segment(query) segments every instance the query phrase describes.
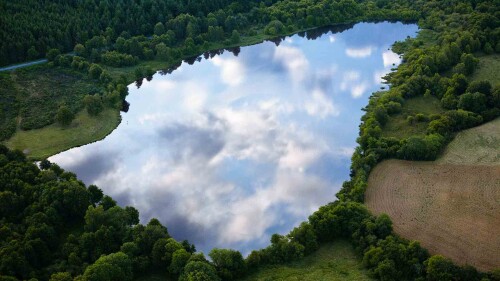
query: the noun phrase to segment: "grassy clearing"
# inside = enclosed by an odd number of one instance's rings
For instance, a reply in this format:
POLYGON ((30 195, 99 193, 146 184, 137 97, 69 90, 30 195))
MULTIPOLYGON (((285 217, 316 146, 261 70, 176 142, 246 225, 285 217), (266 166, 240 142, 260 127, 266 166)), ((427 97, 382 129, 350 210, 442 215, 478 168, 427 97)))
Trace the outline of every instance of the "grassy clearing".
POLYGON ((42 65, 14 71, 10 73, 10 78, 16 90, 19 109, 19 126, 25 130, 42 128, 53 123, 55 114, 59 106, 64 103, 74 112, 78 112, 83 106, 81 101, 86 94, 94 92, 98 92, 102 90, 102 86, 96 84, 94 80, 89 79, 84 73, 65 68, 54 67, 50 67, 46 65, 42 65))
POLYGON ((435 97, 431 96, 428 97, 424 96, 420 96, 406 100, 402 107, 401 113, 389 117, 388 121, 384 127, 382 133, 386 137, 395 137, 401 139, 416 135, 425 135, 428 124, 428 122, 426 121, 409 124, 407 120, 408 116, 414 116, 417 114, 423 114, 427 117, 432 114, 438 114, 444 111, 440 104, 440 100, 435 97))
POLYGON ((298 261, 284 265, 266 267, 252 274, 243 280, 248 281, 253 280, 272 281, 283 280, 302 280, 327 281, 342 280, 346 281, 353 280, 373 280, 367 276, 367 271, 363 269, 350 245, 347 241, 338 241, 330 244, 323 245, 319 250, 307 257, 298 261))
POLYGON ((457 164, 480 165, 500 165, 500 117, 494 120, 475 128, 469 129, 458 133, 454 140, 447 146, 442 156, 436 161, 441 164, 457 164))
POLYGON ((113 109, 107 109, 100 113, 98 117, 92 117, 88 115, 86 111, 81 111, 77 114, 75 119, 69 127, 64 128, 57 124, 53 124, 40 129, 26 131, 18 130, 14 136, 5 143, 10 149, 19 149, 25 152, 30 159, 43 159, 55 154, 73 147, 79 146, 93 142, 102 139, 110 133, 119 124, 120 120, 119 112, 113 109))
POLYGON ((471 78, 473 80, 486 80, 490 82, 493 86, 500 83, 500 54, 495 54, 493 55, 479 56, 479 65, 477 70, 473 74, 471 78))

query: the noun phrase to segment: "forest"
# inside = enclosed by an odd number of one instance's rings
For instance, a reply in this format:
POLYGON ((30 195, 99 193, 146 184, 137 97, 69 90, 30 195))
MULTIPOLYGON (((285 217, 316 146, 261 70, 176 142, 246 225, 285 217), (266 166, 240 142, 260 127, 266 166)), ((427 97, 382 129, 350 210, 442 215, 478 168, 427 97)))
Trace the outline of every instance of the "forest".
POLYGON ((247 258, 232 249, 213 249, 206 257, 187 241, 177 241, 170 237, 168 229, 155 219, 144 225, 139 223, 139 212, 132 207, 120 207, 96 186, 85 186, 76 176, 45 160, 36 165, 28 160, 22 152, 0 147, 0 280, 133 280, 149 272, 161 272, 179 280, 235 280, 263 266, 284 263, 301 258, 315 251, 321 244, 339 239, 349 239, 373 278, 380 280, 500 280, 500 271, 480 272, 470 266, 462 267, 439 255, 431 255, 416 242, 403 239, 393 233, 391 219, 385 215, 374 217, 363 204, 368 175, 375 165, 384 159, 433 160, 458 131, 478 125, 500 116, 500 85, 493 85, 488 81, 470 82, 469 78, 478 65, 477 54, 500 53, 500 6, 494 1, 469 0, 417 1, 396 0, 358 1, 349 0, 211 1, 110 0, 106 1, 5 1, 0 4, 0 66, 46 56, 52 71, 74 77, 75 81, 86 81, 93 86, 63 97, 58 95, 44 107, 36 100, 19 98, 10 75, 0 75, 2 87, 0 122, 0 139, 7 139, 15 133, 19 114, 23 117, 19 127, 26 130, 43 127, 55 122, 67 126, 78 111, 85 108, 90 115, 97 115, 106 107, 122 109, 130 79, 142 81, 143 77, 151 76, 157 69, 134 67, 144 61, 161 60, 175 66, 184 58, 196 56, 215 47, 238 46, 250 37, 285 35, 315 27, 363 21, 402 20, 418 22, 420 28, 432 31, 433 39, 410 39, 395 44, 394 50, 403 54, 403 64, 385 78, 391 86, 390 90, 374 93, 363 117, 357 147, 352 157, 350 180, 345 182, 335 201, 322 207, 311 215, 308 220, 285 235, 274 234, 267 248, 253 251, 247 258), (446 110, 440 114, 411 116, 407 121, 409 125, 424 124, 425 133, 401 139, 384 136, 382 131, 389 118, 399 112, 406 101, 419 95, 436 97, 446 110), (38 106, 43 114, 30 114, 30 108, 38 106), (121 67, 132 67, 133 72, 120 71, 121 67))

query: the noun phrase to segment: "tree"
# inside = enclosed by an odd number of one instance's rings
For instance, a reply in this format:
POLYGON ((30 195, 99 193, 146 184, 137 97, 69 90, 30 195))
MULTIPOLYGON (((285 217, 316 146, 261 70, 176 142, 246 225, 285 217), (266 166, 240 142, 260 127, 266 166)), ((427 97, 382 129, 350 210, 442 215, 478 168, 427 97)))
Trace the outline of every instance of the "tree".
POLYGON ((67 126, 71 124, 75 116, 74 115, 72 111, 65 105, 61 105, 58 110, 56 116, 56 118, 57 122, 63 126, 67 126))
POLYGON ((165 33, 165 28, 163 24, 164 23, 158 22, 154 27, 154 34, 158 36, 159 36, 165 33))
POLYGON ((86 55, 86 50, 83 44, 76 44, 74 48, 74 51, 77 56, 85 57, 86 55))
POLYGON ((95 79, 99 79, 101 74, 103 71, 103 69, 97 64, 91 64, 91 65, 88 72, 91 78, 95 79))
POLYGON ((103 109, 103 105, 101 97, 98 95, 86 95, 84 99, 84 103, 86 107, 88 114, 92 116, 97 116, 103 109))
POLYGON ((167 268, 168 264, 166 262, 166 244, 168 243, 168 239, 166 238, 161 238, 157 240, 153 246, 151 253, 153 266, 159 269, 167 268))
POLYGON ((62 53, 57 49, 51 49, 49 50, 48 50, 46 54, 46 59, 47 57, 48 61, 54 61, 56 57, 60 55, 62 53))
POLYGON ((487 105, 487 99, 485 95, 481 93, 477 92, 475 93, 466 93, 460 96, 458 102, 458 108, 461 109, 477 113, 479 113, 485 110, 487 105))
POLYGON ((133 279, 132 268, 132 264, 129 258, 126 254, 122 252, 115 253, 101 256, 95 263, 87 267, 83 275, 86 281, 103 281, 120 280, 127 281, 133 279))
POLYGON ((240 35, 238 31, 237 30, 233 30, 231 37, 231 43, 235 44, 240 42, 240 35))
POLYGON ((136 68, 135 68, 134 72, 135 80, 142 80, 144 75, 144 71, 143 68, 139 67, 138 67, 136 68))
POLYGON ((455 273, 456 269, 454 264, 448 259, 440 255, 434 255, 424 262, 425 267, 426 265, 427 276, 427 280, 432 281, 449 281, 454 280, 455 273))
POLYGON ((66 272, 60 272, 52 274, 49 280, 50 281, 72 281, 73 279, 70 273, 66 272))
POLYGON ((100 202, 103 197, 103 191, 100 189, 95 185, 91 185, 87 187, 90 194, 90 201, 95 207, 96 205, 96 204, 100 202))
POLYGON ((473 93, 478 92, 486 95, 490 95, 492 87, 489 81, 485 80, 482 80, 478 81, 474 81, 470 83, 466 90, 466 92, 473 93))
POLYGON ((217 275, 215 268, 210 264, 206 262, 198 261, 189 261, 185 267, 178 281, 217 281, 221 279, 217 275))
POLYGON ((190 253, 189 253, 184 249, 183 248, 174 252, 172 256, 172 260, 168 269, 170 273, 177 276, 182 272, 190 257, 190 253))
POLYGON ((318 249, 319 245, 318 244, 316 235, 311 225, 307 222, 302 222, 300 226, 295 228, 287 235, 291 240, 291 241, 296 242, 304 246, 304 254, 309 254, 313 252, 318 249))
POLYGON ((477 66, 479 62, 480 61, 471 54, 463 54, 461 58, 461 60, 464 65, 465 74, 467 75, 471 75, 477 67, 477 66))
POLYGON ((38 58, 39 57, 39 53, 34 46, 31 46, 27 53, 27 58, 31 60, 34 59, 38 58))
POLYGON ((173 238, 169 238, 166 243, 165 246, 165 261, 166 265, 167 265, 171 264, 173 255, 173 253, 177 251, 178 250, 183 249, 182 244, 178 242, 174 239, 173 238))
POLYGON ((161 60, 167 60, 169 56, 170 50, 166 45, 165 43, 160 43, 155 47, 156 53, 156 57, 161 60))
POLYGON ((235 250, 227 249, 221 249, 215 248, 210 251, 209 255, 213 262, 216 268, 218 274, 222 280, 234 280, 240 277, 245 273, 246 269, 246 265, 240 252, 235 250))
POLYGON ((484 45, 483 49, 486 54, 492 54, 494 51, 492 45, 488 42, 487 41, 484 45))

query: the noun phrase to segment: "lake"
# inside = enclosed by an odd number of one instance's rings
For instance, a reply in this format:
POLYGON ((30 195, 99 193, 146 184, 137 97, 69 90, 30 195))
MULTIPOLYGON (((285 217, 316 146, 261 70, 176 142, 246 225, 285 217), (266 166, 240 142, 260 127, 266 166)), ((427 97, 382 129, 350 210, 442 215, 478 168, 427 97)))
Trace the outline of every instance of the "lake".
POLYGON ((167 226, 170 234, 179 240, 187 239, 206 253, 213 247, 235 248, 246 254, 249 250, 267 246, 273 233, 286 234, 322 205, 334 201, 343 181, 349 178, 350 158, 356 145, 360 120, 371 93, 384 87, 381 78, 401 62, 400 57, 388 49, 396 41, 415 36, 418 30, 416 24, 383 23, 360 23, 353 26, 325 28, 251 46, 216 52, 183 63, 176 69, 155 74, 152 80, 130 85, 127 100, 130 104, 128 112, 122 114, 122 123, 104 140, 55 155, 49 160, 74 173, 87 184, 95 184, 122 206, 131 205, 140 211, 142 224, 155 217, 167 226))

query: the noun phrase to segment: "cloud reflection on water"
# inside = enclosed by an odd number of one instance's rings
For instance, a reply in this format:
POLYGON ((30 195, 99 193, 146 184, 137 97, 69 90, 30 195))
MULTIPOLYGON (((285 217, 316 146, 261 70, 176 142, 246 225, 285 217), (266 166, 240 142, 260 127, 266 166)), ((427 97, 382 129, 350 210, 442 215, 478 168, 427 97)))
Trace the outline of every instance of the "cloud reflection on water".
POLYGON ((238 58, 228 53, 198 62, 191 66, 184 63, 178 69, 165 76, 156 75, 152 81, 145 81, 139 90, 130 85, 130 108, 119 127, 105 140, 56 155, 51 160, 76 173, 88 184, 96 184, 113 197, 122 205, 132 205, 140 210, 142 222, 156 216, 168 226, 170 232, 178 239, 188 239, 206 252, 213 247, 231 247, 244 251, 265 246, 273 232, 285 233, 322 205, 333 200, 342 182, 348 177, 350 157, 355 146, 361 109, 366 105, 369 93, 380 88, 380 76, 388 72, 394 63, 399 63, 399 57, 386 50, 393 42, 415 34, 416 26, 397 23, 364 23, 344 32, 333 35, 329 33, 313 41, 295 35, 285 40, 277 47, 271 42, 240 48, 238 58))

